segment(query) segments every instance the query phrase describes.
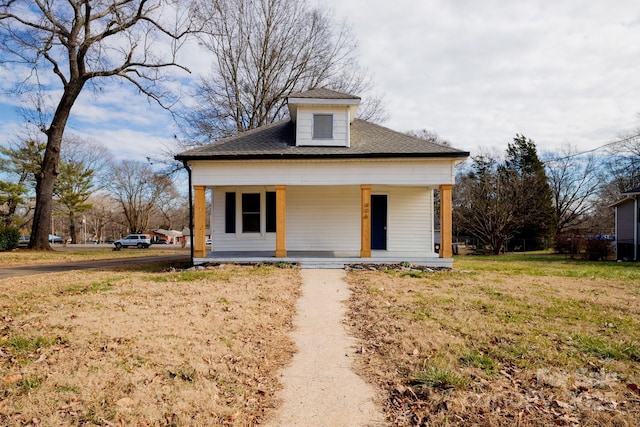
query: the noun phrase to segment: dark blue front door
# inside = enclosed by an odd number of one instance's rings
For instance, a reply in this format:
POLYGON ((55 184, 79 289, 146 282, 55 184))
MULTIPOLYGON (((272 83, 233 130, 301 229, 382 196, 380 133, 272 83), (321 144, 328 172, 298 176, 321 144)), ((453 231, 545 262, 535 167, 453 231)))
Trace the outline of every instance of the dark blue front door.
POLYGON ((371 195, 371 250, 387 250, 387 195, 371 195))

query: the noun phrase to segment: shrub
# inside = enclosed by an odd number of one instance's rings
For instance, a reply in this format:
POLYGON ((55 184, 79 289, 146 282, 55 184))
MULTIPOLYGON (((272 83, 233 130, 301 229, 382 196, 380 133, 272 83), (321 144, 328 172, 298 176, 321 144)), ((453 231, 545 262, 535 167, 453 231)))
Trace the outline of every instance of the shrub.
POLYGON ((568 233, 563 233, 556 236, 554 240, 554 248, 557 253, 564 254, 569 254, 573 255, 577 254, 581 252, 584 246, 584 239, 568 233))
POLYGON ((607 240, 597 239, 588 239, 586 247, 586 253, 589 260, 593 261, 604 260, 608 259, 612 252, 612 246, 611 241, 607 240))
POLYGON ((19 242, 20 234, 18 229, 13 227, 0 227, 0 251, 5 251, 12 250, 18 247, 19 242))

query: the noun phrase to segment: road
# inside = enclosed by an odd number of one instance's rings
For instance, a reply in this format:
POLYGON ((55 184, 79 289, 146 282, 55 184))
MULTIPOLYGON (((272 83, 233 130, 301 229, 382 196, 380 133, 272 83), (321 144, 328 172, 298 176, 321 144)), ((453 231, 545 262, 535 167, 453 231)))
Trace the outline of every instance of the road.
POLYGON ((174 255, 167 255, 132 258, 125 258, 70 262, 40 265, 31 265, 4 267, 0 268, 0 280, 8 278, 31 275, 49 273, 110 267, 115 267, 125 265, 129 266, 132 265, 159 262, 182 261, 188 262, 190 258, 188 254, 181 253, 174 255))

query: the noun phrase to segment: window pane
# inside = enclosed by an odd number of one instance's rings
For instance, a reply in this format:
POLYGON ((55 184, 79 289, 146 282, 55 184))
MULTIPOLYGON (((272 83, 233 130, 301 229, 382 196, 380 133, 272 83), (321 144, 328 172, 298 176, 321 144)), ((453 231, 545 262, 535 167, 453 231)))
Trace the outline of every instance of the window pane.
POLYGON ((243 233, 252 232, 260 232, 260 193, 246 193, 242 195, 242 227, 243 233))
POLYGON ((314 114, 313 119, 313 139, 333 139, 333 115, 329 114, 314 114))
POLYGON ((235 214, 236 206, 236 192, 226 192, 225 195, 225 233, 236 233, 236 218, 235 214))
POLYGON ((276 192, 266 192, 266 232, 276 232, 276 192))
POLYGON ((260 214, 248 213, 243 213, 242 220, 243 218, 243 233, 260 233, 260 214))

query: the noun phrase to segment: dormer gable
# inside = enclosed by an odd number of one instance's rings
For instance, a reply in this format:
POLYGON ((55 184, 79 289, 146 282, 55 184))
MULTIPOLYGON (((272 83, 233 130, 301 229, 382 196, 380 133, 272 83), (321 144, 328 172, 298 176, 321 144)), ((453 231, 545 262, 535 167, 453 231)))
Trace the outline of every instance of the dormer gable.
POLYGON ((315 88, 307 91, 291 94, 287 99, 291 120, 295 124, 296 132, 296 146, 350 147, 350 125, 354 120, 360 101, 359 97, 338 92, 323 88, 315 88))

